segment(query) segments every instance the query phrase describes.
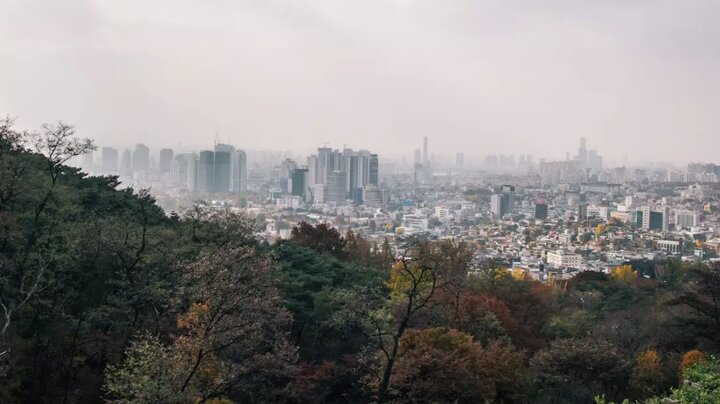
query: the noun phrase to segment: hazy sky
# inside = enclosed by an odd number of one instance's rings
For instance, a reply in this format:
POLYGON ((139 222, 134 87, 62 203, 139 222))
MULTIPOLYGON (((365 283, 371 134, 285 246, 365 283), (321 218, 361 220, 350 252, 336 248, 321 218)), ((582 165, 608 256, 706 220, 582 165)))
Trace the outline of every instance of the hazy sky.
POLYGON ((566 151, 574 151, 581 135, 602 154, 619 157, 626 152, 631 160, 705 161, 720 162, 720 0, 488 1, 332 0, 0 0, 0 115, 18 116, 20 126, 28 128, 59 119, 74 123, 81 134, 95 138, 100 145, 121 145, 142 141, 152 146, 211 145, 218 129, 221 139, 249 149, 268 148, 307 152, 322 142, 410 157, 427 134, 432 151, 439 155, 464 151, 467 158, 498 152, 531 153, 539 157, 564 157, 566 151))

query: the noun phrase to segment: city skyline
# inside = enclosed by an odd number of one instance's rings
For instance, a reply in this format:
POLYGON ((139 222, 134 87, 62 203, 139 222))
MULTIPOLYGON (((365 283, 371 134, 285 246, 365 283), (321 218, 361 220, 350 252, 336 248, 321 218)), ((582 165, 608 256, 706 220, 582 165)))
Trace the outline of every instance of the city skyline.
POLYGON ((599 5, 568 1, 544 8, 532 2, 364 2, 280 1, 203 4, 181 1, 144 3, 79 0, 61 3, 35 1, 6 1, 0 16, 0 58, 14 61, 0 66, 0 112, 18 118, 18 126, 33 127, 62 118, 101 144, 147 142, 150 146, 199 145, 210 142, 218 131, 223 140, 250 149, 275 149, 308 152, 307 145, 326 142, 376 150, 384 156, 410 155, 423 135, 435 140, 434 153, 451 156, 462 150, 468 162, 487 154, 510 153, 557 159, 575 149, 555 150, 555 144, 572 144, 584 136, 609 160, 621 161, 625 153, 636 162, 663 161, 678 163, 714 160, 713 151, 720 148, 720 123, 714 110, 720 91, 720 61, 716 48, 720 33, 712 17, 720 12, 720 4, 708 1, 681 3, 666 1, 616 2, 599 5))

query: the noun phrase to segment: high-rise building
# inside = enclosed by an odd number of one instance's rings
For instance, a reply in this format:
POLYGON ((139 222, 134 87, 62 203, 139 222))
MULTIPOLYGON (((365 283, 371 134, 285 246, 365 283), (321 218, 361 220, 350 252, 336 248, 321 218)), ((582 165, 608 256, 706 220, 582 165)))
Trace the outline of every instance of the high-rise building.
MULTIPOLYGON (((363 197, 363 187, 368 184, 379 185, 379 165, 378 156, 366 150, 355 151, 348 148, 343 149, 342 152, 326 147, 320 147, 317 154, 308 158, 307 187, 313 189, 315 184, 325 184, 324 192, 328 201, 339 198, 344 201, 349 197, 357 204, 361 204, 363 197), (344 193, 341 197, 333 191, 329 179, 330 174, 339 173, 343 175, 344 193)), ((337 177, 333 180, 337 183, 337 177)))
POLYGON ((541 200, 538 201, 536 201, 535 205, 534 218, 539 220, 543 220, 547 219, 548 215, 548 204, 541 200))
POLYGON ((387 193, 383 190, 374 185, 368 185, 363 188, 362 202, 366 206, 376 208, 384 208, 387 203, 387 193))
POLYGON ((581 168, 586 168, 588 160, 586 144, 586 140, 583 136, 581 139, 580 137, 580 146, 578 149, 578 156, 577 154, 576 159, 579 163, 581 168))
POLYGON ((214 179, 213 184, 214 182, 213 190, 217 193, 226 193, 230 192, 231 178, 231 152, 227 151, 215 151, 213 164, 214 168, 213 175, 214 179))
POLYGON ((132 157, 132 161, 133 171, 143 171, 148 172, 150 167, 149 149, 146 145, 142 144, 137 144, 133 152, 132 157))
MULTIPOLYGON (((456 166, 460 168, 464 166, 464 153, 457 153, 456 156, 456 166)), ((524 155, 523 157, 523 165, 524 163, 524 155)))
POLYGON ((174 160, 173 162, 174 155, 173 150, 169 148, 164 148, 160 150, 159 163, 159 170, 161 174, 171 174, 173 171, 173 166, 174 160))
POLYGON ((380 185, 379 184, 379 159, 377 154, 370 154, 369 165, 369 173, 368 184, 376 186, 380 185))
POLYGON ((214 152, 209 150, 200 151, 198 164, 197 187, 197 192, 206 193, 214 192, 214 152))
POLYGON ((196 191, 198 166, 197 156, 193 153, 188 153, 184 154, 180 154, 175 157, 174 177, 179 188, 191 191, 196 191))
POLYGON ((560 161, 558 162, 544 162, 540 163, 540 172, 541 182, 543 186, 552 186, 562 184, 579 184, 585 179, 584 171, 580 166, 579 161, 560 161))
POLYGON ((423 165, 429 165, 428 137, 424 135, 423 142, 423 165))
POLYGON ((307 183, 308 169, 304 168, 299 168, 294 170, 291 175, 291 191, 292 195, 298 196, 302 197, 305 201, 308 201, 310 197, 309 189, 307 183))
POLYGON ((346 186, 345 182, 346 178, 345 173, 338 171, 334 171, 330 173, 329 172, 328 177, 326 191, 326 201, 342 202, 346 200, 347 198, 346 186))
POLYGON ((326 199, 325 198, 326 194, 325 189, 325 185, 321 183, 318 183, 313 186, 313 199, 314 203, 324 203, 326 199))
POLYGON ((247 180, 248 176, 247 163, 247 157, 246 153, 242 150, 236 150, 233 155, 233 163, 232 170, 233 174, 232 179, 232 191, 236 193, 244 193, 247 189, 247 180))
POLYGON ((125 175, 131 175, 133 170, 132 169, 132 152, 128 149, 124 149, 122 156, 121 166, 120 168, 125 175))
POLYGON ((311 189, 316 183, 320 183, 317 178, 318 178, 318 159, 316 155, 312 155, 307 158, 308 170, 308 185, 311 189))
POLYGON ((679 209, 675 211, 675 227, 678 229, 689 229, 693 227, 697 227, 699 223, 699 217, 698 213, 690 210, 683 209, 679 209))
POLYGON ((491 212, 496 219, 501 219, 507 214, 512 213, 512 209, 514 202, 514 193, 515 189, 514 186, 508 185, 503 185, 500 189, 500 193, 493 194, 491 198, 491 212))
POLYGON ((118 150, 114 148, 110 147, 103 147, 101 150, 101 159, 102 173, 106 175, 110 174, 114 174, 118 172, 118 150))
POLYGON ((85 152, 82 156, 81 163, 83 169, 85 170, 89 170, 93 168, 94 164, 93 156, 93 152, 94 151, 90 150, 85 152))
POLYGON ((414 164, 417 165, 421 165, 422 163, 422 153, 420 149, 416 149, 414 153, 414 164))

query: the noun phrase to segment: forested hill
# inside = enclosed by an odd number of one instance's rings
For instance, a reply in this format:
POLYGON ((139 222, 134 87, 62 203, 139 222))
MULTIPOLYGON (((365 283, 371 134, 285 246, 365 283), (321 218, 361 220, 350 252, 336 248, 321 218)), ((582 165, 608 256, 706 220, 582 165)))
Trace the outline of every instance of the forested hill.
POLYGON ((255 222, 229 212, 194 207, 185 217, 166 216, 147 192, 119 188, 115 177, 90 177, 64 163, 94 146, 89 140, 77 138, 72 127, 61 123, 44 127, 38 134, 19 132, 8 119, 0 121, 0 403, 155 403, 238 402, 336 403, 341 402, 576 403, 636 400, 643 402, 719 402, 720 365, 713 355, 720 351, 720 269, 669 262, 655 265, 653 279, 642 278, 632 266, 619 267, 610 275, 586 272, 566 283, 542 284, 520 277, 496 263, 472 263, 472 246, 446 241, 414 245, 407 257, 396 257, 389 244, 373 245, 353 233, 342 235, 326 225, 297 224, 290 239, 267 245, 253 238, 255 222))

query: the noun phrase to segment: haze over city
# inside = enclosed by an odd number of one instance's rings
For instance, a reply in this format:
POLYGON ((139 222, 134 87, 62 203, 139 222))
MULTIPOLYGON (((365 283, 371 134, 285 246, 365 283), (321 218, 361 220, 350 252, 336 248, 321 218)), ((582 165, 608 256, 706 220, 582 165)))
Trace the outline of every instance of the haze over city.
POLYGON ((489 153, 533 154, 536 158, 561 159, 575 151, 582 136, 612 165, 627 154, 631 162, 666 161, 682 164, 692 161, 713 161, 720 146, 720 46, 720 3, 716 1, 514 1, 211 1, 71 1, 0 0, 0 112, 17 117, 19 127, 33 128, 62 118, 100 145, 128 146, 141 141, 151 146, 196 149, 211 145, 217 138, 246 149, 290 150, 308 155, 325 142, 378 152, 384 157, 411 156, 428 135, 434 154, 451 156, 463 151, 467 165, 489 153))

